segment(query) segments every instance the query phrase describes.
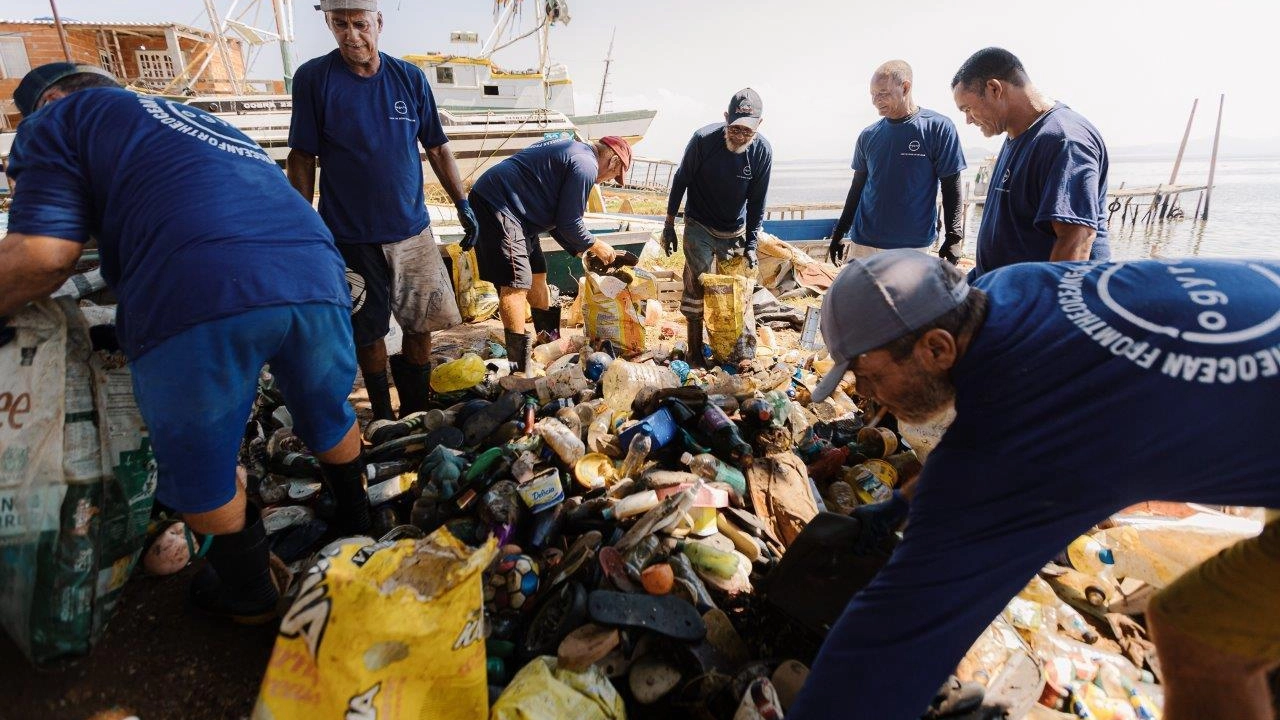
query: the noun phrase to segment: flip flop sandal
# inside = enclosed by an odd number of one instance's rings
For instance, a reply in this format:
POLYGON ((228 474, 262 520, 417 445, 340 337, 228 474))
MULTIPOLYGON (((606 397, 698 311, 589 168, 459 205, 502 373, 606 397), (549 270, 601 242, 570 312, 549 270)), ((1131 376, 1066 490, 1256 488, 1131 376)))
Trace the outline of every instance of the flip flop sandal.
POLYGON ((621 645, 621 637, 617 628, 606 627, 592 623, 587 623, 570 632, 559 645, 557 653, 557 667, 575 672, 583 672, 607 656, 621 645))
POLYGON ((634 583, 628 573, 626 564, 618 550, 611 546, 601 547, 597 554, 597 558, 605 577, 620 591, 627 593, 639 593, 642 589, 634 583))
POLYGON ((409 524, 402 524, 391 528, 388 532, 381 537, 377 542, 385 542, 396 541, 402 539, 421 539, 425 537, 426 533, 415 525, 409 524))
POLYGON ((543 594, 535 612, 530 621, 520 646, 525 660, 556 653, 559 645, 570 632, 588 620, 587 593, 582 584, 571 582, 563 585, 555 591, 543 594))
POLYGON ((504 423, 516 415, 524 405, 524 394, 513 390, 503 393, 497 400, 485 407, 475 412, 462 424, 465 446, 470 447, 478 446, 483 440, 491 435, 504 423))
POLYGON ((603 590, 596 590, 589 594, 588 609, 591 619, 601 624, 644 629, 672 638, 691 642, 701 640, 707 633, 706 625, 694 607, 683 600, 670 596, 654 596, 603 590))
POLYGON ((265 534, 269 536, 295 526, 303 524, 315 518, 315 513, 311 508, 304 506, 286 506, 262 512, 262 518, 265 534))
POLYGON ((320 540, 325 537, 329 530, 329 525, 321 519, 311 519, 303 523, 294 525, 271 536, 269 543, 272 552, 286 563, 291 563, 307 555, 320 540))
POLYGON ((594 557, 602 542, 603 538, 600 532, 594 530, 581 534, 565 553, 561 562, 556 566, 554 575, 547 581, 546 588, 549 589, 566 580, 578 572, 588 560, 594 557))
POLYGON ((781 662, 771 675, 771 682, 777 692, 779 699, 784 710, 789 709, 794 700, 799 693, 809 673, 809 669, 802 662, 792 659, 781 662))
POLYGON ((633 663, 628 674, 628 683, 634 698, 641 704, 653 704, 666 695, 679 684, 683 676, 679 669, 654 655, 646 655, 633 663))

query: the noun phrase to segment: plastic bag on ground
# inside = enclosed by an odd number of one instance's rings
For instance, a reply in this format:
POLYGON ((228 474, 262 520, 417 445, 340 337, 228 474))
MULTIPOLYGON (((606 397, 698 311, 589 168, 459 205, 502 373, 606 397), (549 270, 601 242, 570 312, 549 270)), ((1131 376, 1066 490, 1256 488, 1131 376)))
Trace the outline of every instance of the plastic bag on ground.
POLYGON ((484 360, 474 353, 467 353, 457 360, 446 362, 434 368, 430 378, 430 386, 437 393, 449 393, 472 388, 485 380, 486 370, 484 360))
POLYGON ((495 703, 489 720, 559 720, 564 717, 579 720, 623 720, 626 716, 624 702, 611 682, 598 666, 593 665, 583 672, 575 672, 558 668, 556 657, 545 656, 533 659, 518 672, 495 703))
POLYGON ((485 717, 488 707, 481 572, 497 554, 496 539, 478 548, 468 547, 443 528, 420 540, 403 540, 363 546, 355 542, 342 545, 306 571, 296 600, 284 616, 252 717, 256 720, 314 720, 318 718, 375 718, 379 720, 466 719, 485 717))

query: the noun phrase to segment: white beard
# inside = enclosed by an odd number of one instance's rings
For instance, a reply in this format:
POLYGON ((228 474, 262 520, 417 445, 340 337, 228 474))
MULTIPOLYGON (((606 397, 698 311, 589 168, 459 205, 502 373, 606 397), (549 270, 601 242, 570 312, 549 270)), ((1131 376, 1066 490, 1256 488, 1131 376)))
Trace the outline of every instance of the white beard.
POLYGON ((729 139, 726 134, 725 141, 725 146, 728 151, 735 154, 742 154, 749 148, 751 141, 746 142, 741 145, 735 146, 729 139))

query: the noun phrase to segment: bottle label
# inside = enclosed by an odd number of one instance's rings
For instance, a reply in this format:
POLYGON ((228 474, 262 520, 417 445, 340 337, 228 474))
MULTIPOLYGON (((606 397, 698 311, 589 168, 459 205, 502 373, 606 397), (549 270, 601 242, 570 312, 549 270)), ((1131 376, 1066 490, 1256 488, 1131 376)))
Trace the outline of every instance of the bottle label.
POLYGON ((715 405, 708 403, 698 423, 699 430, 708 435, 713 435, 723 428, 732 425, 732 422, 722 409, 715 405))

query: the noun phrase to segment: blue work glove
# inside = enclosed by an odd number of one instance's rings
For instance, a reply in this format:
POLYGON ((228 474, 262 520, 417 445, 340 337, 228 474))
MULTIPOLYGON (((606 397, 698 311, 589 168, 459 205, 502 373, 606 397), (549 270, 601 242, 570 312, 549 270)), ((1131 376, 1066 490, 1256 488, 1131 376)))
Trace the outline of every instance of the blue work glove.
POLYGON ((860 521, 861 527, 858 537, 854 542, 854 551, 859 554, 865 554, 874 551, 906 520, 909 508, 909 504, 899 491, 895 489, 890 500, 854 508, 850 515, 860 521))
POLYGON ((462 199, 456 205, 460 223, 464 231, 464 236, 460 244, 464 251, 470 250, 475 246, 478 236, 478 222, 476 216, 467 199, 462 199))
POLYGON ((668 224, 664 226, 662 233, 662 240, 664 253, 668 256, 672 255, 678 248, 678 240, 674 225, 668 224))

